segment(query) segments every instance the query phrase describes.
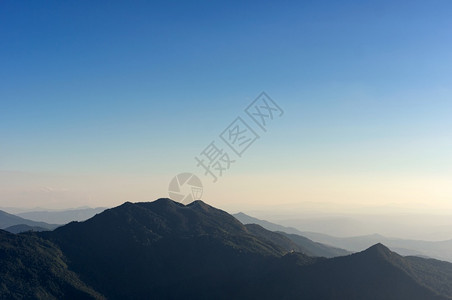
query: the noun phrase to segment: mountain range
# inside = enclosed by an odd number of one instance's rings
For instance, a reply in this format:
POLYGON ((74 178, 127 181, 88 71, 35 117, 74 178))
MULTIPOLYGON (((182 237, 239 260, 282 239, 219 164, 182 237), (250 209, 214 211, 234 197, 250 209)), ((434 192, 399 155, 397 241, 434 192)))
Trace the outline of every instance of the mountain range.
POLYGON ((34 221, 26 219, 20 217, 0 210, 0 228, 5 230, 10 231, 10 228, 14 233, 19 232, 22 230, 53 230, 60 225, 54 224, 49 224, 45 222, 34 221), (20 225, 19 227, 16 225, 20 225))
POLYGON ((361 252, 332 258, 314 256, 320 248, 308 248, 281 233, 269 231, 258 225, 244 225, 234 217, 201 201, 196 201, 186 205, 167 199, 160 199, 153 202, 135 203, 127 202, 120 206, 106 210, 83 222, 73 222, 50 231, 15 234, 0 231, 0 298, 5 299, 252 299, 432 299, 452 299, 452 264, 441 261, 416 257, 402 257, 379 243, 361 252))
POLYGON ((344 249, 351 252, 359 252, 375 244, 380 243, 384 244, 392 250, 403 255, 409 255, 434 258, 447 261, 452 262, 452 240, 438 241, 428 241, 393 238, 386 237, 379 234, 375 234, 351 237, 337 237, 321 233, 302 231, 292 227, 287 227, 249 216, 243 213, 234 214, 234 216, 244 224, 258 224, 269 230, 280 232, 293 238, 303 237, 333 247, 344 249))
POLYGON ((19 233, 29 231, 41 231, 52 230, 61 225, 74 221, 84 221, 105 210, 106 208, 101 207, 95 208, 89 208, 85 207, 85 208, 62 210, 42 210, 22 212, 18 212, 15 214, 8 213, 4 211, 0 210, 0 229, 13 233, 19 233))
POLYGON ((62 210, 42 210, 32 211, 17 213, 16 215, 23 218, 35 221, 57 224, 64 224, 68 223, 72 221, 83 221, 88 219, 99 213, 100 213, 106 209, 105 207, 90 208, 86 207, 87 208, 82 208, 62 210))

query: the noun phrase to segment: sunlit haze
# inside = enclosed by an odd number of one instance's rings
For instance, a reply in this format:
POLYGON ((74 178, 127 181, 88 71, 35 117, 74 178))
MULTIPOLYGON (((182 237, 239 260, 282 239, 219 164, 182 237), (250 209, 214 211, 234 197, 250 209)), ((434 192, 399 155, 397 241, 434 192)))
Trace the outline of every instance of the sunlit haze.
POLYGON ((436 240, 452 239, 452 180, 452 36, 451 1, 388 1, 358 3, 331 1, 274 5, 251 1, 226 5, 216 1, 190 2, 135 2, 124 5, 114 1, 105 6, 95 2, 58 2, 44 8, 41 2, 3 1, 0 7, 0 209, 61 209, 79 207, 112 207, 127 202, 151 201, 168 196, 168 186, 173 177, 184 172, 196 174, 203 183, 202 201, 232 213, 243 211, 253 216, 312 231, 327 232, 341 236, 378 233, 390 236, 436 240), (221 135, 238 116, 260 136, 239 156, 222 140, 221 135), (196 160, 212 141, 234 160, 215 182, 196 160), (245 112, 262 91, 280 108, 263 129, 245 112), (321 227, 319 222, 326 218, 333 221, 321 227))

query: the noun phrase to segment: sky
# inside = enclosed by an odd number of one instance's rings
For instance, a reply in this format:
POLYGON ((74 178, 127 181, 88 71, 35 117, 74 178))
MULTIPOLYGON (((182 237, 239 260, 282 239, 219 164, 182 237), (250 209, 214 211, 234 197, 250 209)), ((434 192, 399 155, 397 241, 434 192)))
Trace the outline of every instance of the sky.
POLYGON ((26 207, 65 208, 83 206, 115 206, 127 201, 149 201, 168 196, 168 183, 178 174, 187 172, 197 175, 203 184, 202 200, 229 211, 251 211, 289 213, 411 213, 452 214, 452 21, 450 17, 451 1, 234 1, 0 1, 0 207, 26 207), (239 157, 220 137, 238 117, 259 137, 239 157), (212 142, 233 161, 215 182, 197 162, 212 142), (265 131, 245 112, 263 92, 280 108, 267 121, 265 131))

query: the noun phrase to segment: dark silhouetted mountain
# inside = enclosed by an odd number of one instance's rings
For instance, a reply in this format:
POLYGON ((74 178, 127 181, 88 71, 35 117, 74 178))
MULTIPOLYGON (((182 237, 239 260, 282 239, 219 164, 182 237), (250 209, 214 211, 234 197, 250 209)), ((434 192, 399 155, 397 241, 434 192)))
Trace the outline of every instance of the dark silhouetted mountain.
POLYGON ((321 243, 315 242, 303 236, 295 234, 288 234, 284 232, 278 232, 288 238, 297 245, 302 248, 307 255, 325 257, 329 258, 348 255, 352 253, 343 249, 325 245, 321 243))
MULTIPOLYGON (((15 235, 5 233, 7 242, 0 243, 0 253, 10 253, 1 257, 0 277, 12 281, 5 285, 0 297, 6 298, 18 285, 24 294, 31 295, 37 288, 47 294, 57 295, 65 289, 58 284, 55 292, 44 282, 17 273, 24 269, 37 269, 34 274, 49 274, 55 269, 48 265, 54 261, 61 263, 57 270, 71 273, 62 276, 72 276, 75 289, 67 292, 86 291, 85 295, 96 296, 103 295, 108 299, 338 299, 441 300, 452 299, 452 265, 441 261, 399 256, 382 245, 376 245, 362 252, 346 256, 327 259, 290 251, 296 245, 284 235, 266 230, 256 225, 245 226, 232 216, 200 201, 185 205, 166 199, 146 203, 127 203, 105 211, 84 222, 73 222, 52 231, 27 233, 15 235), (21 257, 20 250, 37 248, 33 262, 21 257), (12 243, 7 239, 20 239, 21 243, 12 243)), ((55 282, 67 282, 57 276, 55 282)))
POLYGON ((15 225, 5 228, 4 230, 9 232, 12 233, 19 233, 31 231, 48 231, 49 229, 37 226, 31 226, 23 224, 18 224, 20 225, 15 225))
POLYGON ((83 221, 88 219, 94 216, 99 213, 103 212, 107 208, 99 207, 97 208, 82 208, 65 210, 47 211, 33 211, 20 213, 16 214, 16 215, 26 219, 41 222, 56 224, 66 224, 72 221, 83 221))
POLYGON ((60 225, 53 224, 49 224, 44 222, 39 222, 33 221, 16 216, 17 215, 10 214, 0 210, 0 229, 4 229, 15 225, 27 225, 33 227, 38 227, 45 228, 49 230, 53 230, 60 225))
MULTIPOLYGON (((392 252, 380 243, 365 251, 347 256, 323 260, 312 264, 295 268, 288 266, 278 266, 274 273, 284 277, 280 278, 278 288, 273 295, 274 296, 283 291, 287 291, 284 295, 290 299, 411 299, 451 299, 452 295, 450 289, 452 285, 452 265, 448 263, 417 258, 404 258, 392 252), (289 268, 294 269, 291 273, 289 268)), ((270 280, 277 280, 271 274, 270 280)))
POLYGON ((168 199, 160 199, 149 203, 126 203, 118 207, 107 210, 84 222, 73 222, 50 232, 44 232, 40 234, 58 244, 71 262, 72 269, 77 272, 83 280, 109 298, 122 299, 130 298, 143 299, 152 294, 162 298, 181 298, 187 296, 213 298, 229 295, 229 299, 235 294, 239 278, 250 272, 255 272, 255 268, 271 257, 275 258, 285 254, 281 248, 260 239, 248 232, 244 225, 226 212, 216 209, 200 201, 196 201, 186 206, 168 199))
POLYGON ((250 233, 263 239, 271 243, 275 244, 279 246, 287 252, 299 252, 308 255, 313 256, 317 256, 309 253, 304 249, 282 234, 275 232, 267 230, 261 226, 256 224, 246 224, 245 226, 250 233))
POLYGON ((283 249, 289 250, 289 249, 304 253, 305 254, 311 256, 318 256, 330 258, 334 257, 347 255, 352 252, 342 249, 325 245, 311 240, 298 234, 290 234, 287 232, 300 232, 297 229, 286 227, 255 218, 249 216, 243 213, 233 214, 241 223, 246 224, 245 226, 251 230, 254 230, 253 234, 263 237, 283 247, 283 249), (272 233, 265 232, 269 229, 272 233), (254 224, 258 226, 249 227, 254 224), (285 236, 285 240, 282 236, 281 235, 285 236))
POLYGON ((249 232, 279 246, 283 249, 288 252, 299 252, 309 256, 321 257, 325 257, 329 258, 351 254, 352 253, 342 249, 326 246, 320 243, 313 242, 307 238, 294 234, 289 234, 282 232, 275 232, 267 230, 259 225, 255 224, 248 224, 244 226, 249 230, 249 232))
POLYGON ((80 280, 76 274, 68 270, 64 257, 60 250, 50 242, 31 235, 16 235, 0 230, 0 299, 104 299, 101 295, 90 288, 80 280))

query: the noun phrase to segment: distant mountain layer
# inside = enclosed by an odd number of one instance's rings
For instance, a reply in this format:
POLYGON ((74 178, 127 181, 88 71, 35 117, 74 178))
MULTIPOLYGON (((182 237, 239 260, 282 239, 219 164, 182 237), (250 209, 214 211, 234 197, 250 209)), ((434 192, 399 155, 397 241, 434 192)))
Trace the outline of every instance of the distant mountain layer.
POLYGON ((20 217, 15 215, 10 214, 0 210, 0 229, 4 229, 12 226, 19 225, 27 225, 31 227, 40 228, 44 228, 48 230, 52 230, 59 226, 59 225, 54 224, 50 224, 43 222, 39 222, 26 219, 20 217))
POLYGON ((39 221, 48 223, 59 224, 66 224, 72 221, 83 221, 88 219, 99 213, 103 212, 107 208, 99 207, 97 208, 87 208, 75 209, 56 211, 35 211, 19 213, 16 215, 23 218, 35 221, 39 221))
POLYGON ((301 231, 297 229, 283 226, 249 216, 243 213, 233 215, 244 224, 256 223, 269 230, 283 232, 292 240, 297 238, 294 234, 304 237, 327 246, 334 247, 352 252, 357 252, 362 251, 378 243, 381 243, 387 246, 392 250, 403 255, 407 255, 425 257, 429 257, 452 262, 452 240, 433 242, 429 241, 411 240, 392 238, 388 238, 377 234, 353 237, 336 237, 320 233, 301 231))
POLYGON ((304 233, 299 230, 295 228, 291 227, 287 227, 277 224, 269 222, 265 220, 258 219, 250 216, 244 213, 240 212, 241 213, 234 214, 232 215, 236 218, 242 223, 245 224, 257 224, 263 227, 268 230, 273 231, 279 231, 291 234, 296 234, 301 235, 304 233))
POLYGON ((104 297, 108 299, 325 299, 356 299, 439 300, 452 299, 452 264, 435 260, 401 256, 378 244, 360 253, 334 258, 315 257, 306 255, 306 249, 282 234, 269 231, 257 225, 245 226, 232 216, 225 212, 198 201, 185 205, 166 199, 160 199, 154 202, 140 203, 127 203, 105 211, 84 222, 73 222, 52 231, 14 235, 1 231, 0 237, 0 298, 11 299, 33 298, 42 299, 100 299, 104 297))
POLYGON ((302 234, 313 240, 330 245, 343 248, 352 251, 361 251, 376 243, 383 243, 388 246, 391 250, 395 251, 403 255, 410 255, 434 258, 452 262, 452 240, 433 242, 435 241, 405 240, 406 239, 388 238, 377 234, 362 236, 342 238, 330 236, 328 235, 310 232, 305 232, 302 234))
POLYGON ((11 233, 21 233, 31 231, 37 231, 35 232, 42 231, 48 231, 49 229, 37 226, 31 226, 23 224, 18 224, 20 225, 15 225, 5 228, 4 230, 11 233))
POLYGON ((270 231, 265 229, 259 225, 255 224, 248 224, 244 226, 255 235, 281 246, 285 249, 289 251, 294 251, 302 253, 311 256, 325 257, 329 258, 351 254, 351 252, 345 250, 324 245, 323 244, 314 242, 311 240, 302 236, 294 234, 289 234, 282 232, 276 232, 270 231))
POLYGON ((349 251, 315 242, 301 235, 301 232, 294 228, 286 227, 251 217, 243 213, 233 214, 236 218, 251 230, 255 228, 253 233, 265 238, 258 228, 262 228, 276 232, 272 232, 273 236, 277 235, 277 236, 281 235, 297 247, 293 250, 312 256, 321 256, 329 258, 333 257, 346 255, 351 253, 349 251), (259 227, 252 226, 253 224, 260 225, 259 227))

